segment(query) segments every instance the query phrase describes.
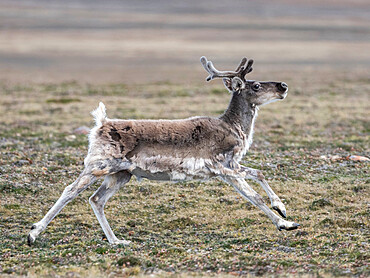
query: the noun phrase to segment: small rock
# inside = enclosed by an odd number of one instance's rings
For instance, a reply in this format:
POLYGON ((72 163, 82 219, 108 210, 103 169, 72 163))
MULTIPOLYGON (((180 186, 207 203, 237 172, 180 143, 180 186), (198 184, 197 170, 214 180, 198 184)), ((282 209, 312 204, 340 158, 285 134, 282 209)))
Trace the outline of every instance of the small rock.
POLYGON ((76 136, 74 135, 69 135, 65 137, 66 140, 70 142, 75 140, 76 138, 76 136))
POLYGON ((7 274, 11 274, 15 272, 14 268, 7 268, 9 269, 4 269, 4 271, 3 272, 7 274))
POLYGON ((296 234, 296 236, 307 236, 308 234, 308 232, 304 231, 298 231, 296 234))
POLYGON ((79 127, 75 129, 74 129, 73 133, 76 134, 85 134, 83 135, 89 134, 90 130, 91 129, 86 126, 81 126, 79 127))
POLYGON ((233 204, 233 200, 230 200, 226 198, 220 198, 219 201, 221 203, 225 203, 227 205, 232 205, 233 204))
POLYGON ((292 247, 282 246, 281 246, 277 247, 278 252, 279 251, 282 251, 288 253, 294 252, 296 249, 292 247))
POLYGON ((17 160, 19 161, 15 162, 15 165, 19 167, 26 165, 31 164, 30 161, 26 160, 17 160))
POLYGON ((362 156, 355 155, 351 155, 350 157, 349 155, 349 160, 356 161, 362 161, 360 162, 370 161, 370 159, 366 157, 362 156))
POLYGON ((13 142, 4 138, 3 137, 0 141, 0 146, 3 147, 11 146, 12 145, 16 143, 14 142, 13 142))
POLYGON ((341 156, 337 155, 331 155, 325 156, 327 155, 322 155, 321 157, 320 155, 320 159, 329 160, 334 162, 337 161, 344 160, 345 158, 341 156))
POLYGON ((338 155, 333 155, 335 156, 331 156, 330 159, 332 161, 337 161, 345 159, 344 158, 338 155))

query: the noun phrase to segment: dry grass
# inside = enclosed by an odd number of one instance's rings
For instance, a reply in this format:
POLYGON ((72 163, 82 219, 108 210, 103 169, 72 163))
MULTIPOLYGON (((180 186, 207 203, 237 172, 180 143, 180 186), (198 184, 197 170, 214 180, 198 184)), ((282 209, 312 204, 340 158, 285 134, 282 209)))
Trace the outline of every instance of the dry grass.
MULTIPOLYGON (((101 99, 107 105, 109 117, 130 118, 180 118, 199 114, 218 115, 227 105, 229 96, 218 83, 207 85, 180 85, 167 82, 139 85, 111 84, 98 86, 82 84, 76 82, 49 84, 21 84, 16 86, 2 83, 0 90, 0 149, 0 204, 0 273, 5 274, 36 276, 107 276, 140 276, 152 273, 165 277, 170 275, 195 276, 220 274, 225 275, 253 275, 360 276, 369 276, 368 261, 369 189, 368 182, 369 164, 345 159, 352 154, 369 156, 369 79, 358 75, 347 78, 317 78, 316 82, 301 76, 288 80, 291 90, 286 101, 262 107, 257 121, 254 145, 242 163, 263 170, 271 185, 287 206, 288 218, 303 225, 298 231, 279 232, 261 212, 245 201, 229 186, 219 181, 179 183, 132 182, 111 199, 106 209, 107 217, 117 235, 133 241, 129 247, 110 247, 88 203, 93 187, 84 192, 64 209, 31 248, 26 245, 26 236, 31 225, 42 217, 60 195, 64 187, 75 179, 82 168, 82 162, 87 150, 87 138, 83 135, 71 136, 74 129, 82 125, 92 126, 90 112, 101 99), (336 160, 322 159, 322 155, 342 157, 336 160)), ((263 195, 257 184, 252 185, 263 195)))

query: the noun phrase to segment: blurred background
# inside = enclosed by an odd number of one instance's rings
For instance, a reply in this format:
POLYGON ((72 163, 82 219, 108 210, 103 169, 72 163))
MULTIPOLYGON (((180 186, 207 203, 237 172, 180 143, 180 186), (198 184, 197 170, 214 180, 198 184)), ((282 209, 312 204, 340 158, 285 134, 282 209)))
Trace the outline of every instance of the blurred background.
POLYGON ((93 84, 120 83, 141 83, 167 81, 183 83, 202 83, 206 75, 199 62, 199 57, 204 55, 213 60, 218 69, 233 69, 243 55, 256 61, 254 78, 271 79, 266 74, 288 77, 297 72, 307 73, 307 78, 334 75, 360 74, 367 75, 370 68, 370 2, 366 0, 329 0, 325 1, 259 0, 253 1, 233 0, 229 1, 209 0, 168 1, 132 0, 121 1, 73 0, 56 1, 42 0, 0 0, 0 80, 12 83, 29 82, 58 82, 76 80, 93 84), (283 76, 276 74, 284 70, 283 76))

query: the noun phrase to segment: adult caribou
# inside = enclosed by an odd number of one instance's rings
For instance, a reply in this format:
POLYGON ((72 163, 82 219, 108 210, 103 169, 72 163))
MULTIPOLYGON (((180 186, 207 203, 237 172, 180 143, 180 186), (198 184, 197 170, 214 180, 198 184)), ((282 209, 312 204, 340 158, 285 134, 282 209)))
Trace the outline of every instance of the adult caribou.
POLYGON ((263 201, 262 197, 249 186, 245 179, 251 179, 257 181, 263 188, 269 196, 272 206, 282 217, 286 218, 286 210, 284 205, 267 183, 261 171, 244 166, 239 163, 252 143, 254 125, 259 107, 270 102, 283 99, 287 96, 288 88, 287 84, 283 82, 263 82, 248 80, 244 77, 252 71, 253 60, 243 58, 235 71, 217 71, 214 65, 203 56, 200 61, 205 69, 209 74, 207 81, 217 78, 222 78, 225 86, 231 92, 232 96, 229 106, 220 117, 195 117, 179 120, 129 120, 111 119, 107 117, 104 104, 100 103, 98 108, 92 112, 96 123, 89 136, 89 150, 84 162, 85 167, 79 177, 63 191, 62 195, 41 221, 34 224, 28 236, 28 243, 32 244, 38 236, 67 203, 72 200, 100 177, 104 177, 103 183, 90 198, 90 203, 108 240, 112 244, 129 244, 129 241, 118 239, 112 231, 104 214, 104 206, 111 196, 115 193, 134 176, 153 180, 170 181, 178 181, 219 177, 231 185, 244 197, 264 212, 279 229, 292 230, 298 228, 299 224, 287 221, 274 213, 263 201))

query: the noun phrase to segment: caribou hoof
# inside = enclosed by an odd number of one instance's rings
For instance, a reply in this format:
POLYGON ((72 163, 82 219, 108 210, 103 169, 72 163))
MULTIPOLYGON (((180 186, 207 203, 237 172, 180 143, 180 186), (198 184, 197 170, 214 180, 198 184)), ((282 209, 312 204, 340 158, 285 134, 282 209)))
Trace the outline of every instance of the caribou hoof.
POLYGON ((35 239, 30 233, 27 238, 27 242, 30 247, 35 241, 35 239))
POLYGON ((278 228, 279 231, 284 230, 288 230, 288 231, 297 229, 297 228, 301 225, 297 223, 293 223, 290 225, 280 225, 278 228))
POLYGON ((277 211, 283 218, 286 218, 286 213, 285 209, 283 210, 281 209, 277 206, 273 206, 273 209, 277 211))
POLYGON ((35 241, 41 230, 39 229, 41 228, 40 226, 39 228, 37 224, 33 224, 31 228, 31 230, 28 235, 27 240, 28 245, 31 246, 35 241))

